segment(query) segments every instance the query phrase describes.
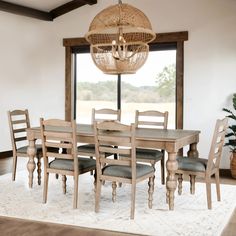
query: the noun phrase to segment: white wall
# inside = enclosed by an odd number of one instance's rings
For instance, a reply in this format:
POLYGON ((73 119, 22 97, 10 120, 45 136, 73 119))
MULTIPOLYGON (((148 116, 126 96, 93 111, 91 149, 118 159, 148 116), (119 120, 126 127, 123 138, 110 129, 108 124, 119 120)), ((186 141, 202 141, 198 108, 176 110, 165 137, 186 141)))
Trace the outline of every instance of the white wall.
MULTIPOLYGON (((236 0, 180 0, 176 1, 168 0, 124 0, 123 2, 128 3, 142 9, 149 18, 155 32, 189 31, 189 39, 185 44, 184 124, 184 128, 201 130, 200 142, 198 147, 201 154, 207 157, 215 120, 224 117, 222 107, 231 107, 231 98, 236 89, 236 29, 236 0)), ((6 113, 7 110, 17 108, 29 108, 32 124, 37 125, 39 116, 50 117, 64 117, 64 50, 61 39, 69 37, 81 37, 87 32, 90 22, 99 11, 117 1, 103 0, 98 0, 98 4, 93 6, 84 6, 58 18, 51 22, 45 22, 7 13, 0 12, 0 80, 1 84, 0 91, 0 115, 0 127, 2 134, 0 140, 0 152, 11 149, 6 113)), ((222 168, 229 168, 229 150, 225 150, 222 162, 222 168)))

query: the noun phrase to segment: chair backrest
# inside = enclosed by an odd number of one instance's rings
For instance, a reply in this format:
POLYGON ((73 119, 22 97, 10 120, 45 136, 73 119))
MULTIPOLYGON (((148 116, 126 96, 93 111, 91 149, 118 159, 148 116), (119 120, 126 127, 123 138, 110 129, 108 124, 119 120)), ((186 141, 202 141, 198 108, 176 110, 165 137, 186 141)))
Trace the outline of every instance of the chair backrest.
POLYGON ((93 108, 92 111, 92 124, 96 121, 101 122, 99 121, 111 120, 120 121, 121 119, 121 112, 118 108, 118 110, 108 109, 109 108, 97 109, 93 108))
POLYGON ((17 148, 21 147, 26 145, 27 136, 26 133, 26 129, 29 128, 30 128, 30 124, 28 111, 27 109, 25 110, 18 110, 8 111, 8 117, 12 144, 13 152, 17 153, 17 148))
POLYGON ((212 140, 211 147, 209 153, 207 167, 207 171, 211 171, 216 168, 219 168, 222 152, 223 147, 224 143, 225 136, 228 124, 228 118, 225 118, 221 120, 218 119, 216 122, 215 128, 212 140))
POLYGON ((74 160, 74 170, 78 175, 78 165, 77 150, 76 129, 76 125, 75 121, 70 122, 58 119, 54 119, 44 120, 42 117, 40 120, 40 124, 42 144, 43 152, 44 164, 45 168, 48 168, 48 158, 53 157, 59 159, 70 160, 74 160), (61 150, 67 150, 66 153, 61 150), (58 153, 58 149, 60 150, 58 153))
POLYGON ((137 110, 135 112, 135 127, 155 128, 167 129, 168 119, 168 112, 163 112, 151 110, 149 110, 141 112, 137 110))
POLYGON ((101 167, 108 164, 120 165, 124 166, 128 166, 132 167, 132 178, 136 178, 136 160, 135 137, 135 125, 128 125, 122 124, 116 121, 105 121, 101 122, 94 122, 95 144, 97 171, 98 175, 101 175, 101 167), (120 159, 113 159, 105 158, 105 153, 117 154, 118 155, 130 156, 132 158, 120 159))

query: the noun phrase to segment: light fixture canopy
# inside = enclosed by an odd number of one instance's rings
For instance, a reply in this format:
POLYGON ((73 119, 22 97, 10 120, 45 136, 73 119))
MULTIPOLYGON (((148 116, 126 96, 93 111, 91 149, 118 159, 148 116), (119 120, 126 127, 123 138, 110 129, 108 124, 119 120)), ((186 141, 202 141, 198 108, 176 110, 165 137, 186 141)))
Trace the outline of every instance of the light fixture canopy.
POLYGON ((123 4, 120 0, 119 3, 111 6, 103 10, 95 16, 90 25, 89 31, 85 36, 90 45, 90 52, 95 65, 105 73, 110 74, 124 74, 135 73, 145 62, 147 58, 149 50, 148 43, 155 39, 156 35, 152 30, 151 24, 146 15, 138 9, 128 4, 123 4))

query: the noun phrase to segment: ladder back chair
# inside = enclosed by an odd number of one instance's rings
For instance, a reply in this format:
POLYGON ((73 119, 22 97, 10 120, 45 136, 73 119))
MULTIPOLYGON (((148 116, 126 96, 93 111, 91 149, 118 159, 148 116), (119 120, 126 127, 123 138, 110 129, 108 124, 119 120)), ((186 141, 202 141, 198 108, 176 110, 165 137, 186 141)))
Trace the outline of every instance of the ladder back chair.
POLYGON ((178 165, 178 170, 175 172, 178 176, 178 194, 181 195, 182 193, 182 187, 183 175, 190 175, 190 190, 191 194, 195 194, 195 177, 198 176, 203 178, 206 185, 207 203, 208 209, 212 209, 211 190, 211 175, 215 175, 216 190, 217 196, 217 200, 220 201, 220 189, 219 172, 219 168, 225 136, 227 127, 228 119, 224 118, 223 120, 217 120, 216 123, 214 132, 210 149, 208 159, 189 157, 177 157, 178 165))
POLYGON ((77 208, 78 202, 78 189, 79 175, 96 169, 96 161, 92 159, 86 158, 81 158, 77 156, 77 146, 76 129, 76 125, 75 121, 70 122, 62 120, 57 119, 53 119, 45 120, 41 117, 40 121, 41 135, 43 151, 44 165, 44 179, 43 198, 43 202, 46 203, 47 201, 48 184, 49 178, 49 173, 61 174, 63 178, 63 190, 66 194, 66 185, 65 183, 66 179, 65 175, 73 176, 74 182, 74 189, 73 208, 77 208), (58 149, 61 151, 52 151, 58 149), (50 161, 49 157, 54 159, 50 161), (61 150, 66 150, 66 154, 65 152, 61 150))
MULTIPOLYGON (((106 108, 102 109, 97 109, 93 108, 92 111, 92 123, 93 125, 95 121, 99 122, 107 120, 111 120, 120 121, 121 119, 121 111, 119 110, 115 110, 106 108)), ((89 156, 91 159, 96 156, 95 151, 95 144, 84 144, 86 145, 82 145, 78 146, 78 154, 82 156, 89 156)))
MULTIPOLYGON (((140 111, 136 110, 135 115, 135 124, 136 128, 140 127, 149 128, 163 129, 167 129, 168 119, 168 112, 161 112, 152 110, 144 111, 140 111)), ((162 184, 165 184, 165 152, 164 150, 137 148, 136 151, 136 155, 137 161, 148 163, 150 163, 155 169, 155 164, 159 161, 161 161, 161 178, 162 184)))
MULTIPOLYGON (((29 113, 27 109, 25 110, 16 110, 8 111, 8 118, 10 130, 11 138, 13 153, 13 161, 12 176, 12 180, 15 181, 16 176, 17 158, 20 157, 28 157, 27 150, 28 146, 27 144, 27 140, 26 129, 31 127, 30 126, 29 113)), ((42 146, 38 144, 37 143, 36 148, 37 167, 38 177, 38 183, 40 186, 41 182, 41 164, 42 150, 42 146)))
POLYGON ((112 199, 114 203, 116 196, 116 182, 122 183, 126 183, 131 184, 131 209, 130 218, 134 220, 135 205, 135 201, 136 185, 137 183, 146 179, 149 179, 148 183, 149 187, 148 194, 149 194, 148 201, 149 208, 152 208, 152 203, 154 188, 154 169, 152 166, 139 163, 136 163, 135 140, 135 126, 125 125, 115 121, 104 121, 100 123, 95 122, 94 126, 95 140, 96 152, 97 178, 96 191, 95 208, 95 212, 99 212, 99 207, 101 192, 101 186, 103 181, 112 181, 112 199), (129 156, 131 158, 123 160, 122 158, 114 159, 105 157, 105 153, 113 154, 129 156))

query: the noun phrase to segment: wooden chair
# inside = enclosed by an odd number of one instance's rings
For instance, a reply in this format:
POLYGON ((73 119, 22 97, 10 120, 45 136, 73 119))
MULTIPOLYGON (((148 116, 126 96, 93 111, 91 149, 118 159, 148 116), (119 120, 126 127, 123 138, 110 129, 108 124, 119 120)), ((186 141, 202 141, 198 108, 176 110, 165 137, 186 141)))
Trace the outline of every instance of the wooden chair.
POLYGON ((226 117, 225 119, 216 121, 215 130, 214 132, 210 150, 208 157, 208 159, 188 157, 177 157, 178 165, 178 169, 175 174, 178 174, 178 192, 180 196, 182 193, 182 188, 183 174, 190 175, 190 190, 191 194, 195 194, 195 176, 199 176, 203 178, 206 184, 206 188, 207 200, 208 209, 212 209, 211 192, 211 176, 215 174, 215 179, 217 196, 217 200, 220 201, 220 189, 219 172, 219 168, 224 140, 226 132, 228 120, 226 117))
POLYGON ((76 125, 75 121, 69 122, 63 120, 55 119, 45 120, 41 118, 40 120, 41 132, 42 145, 43 149, 44 167, 44 181, 43 198, 43 202, 46 203, 47 201, 48 183, 49 177, 49 173, 61 174, 63 178, 63 189, 66 194, 66 175, 73 176, 74 182, 74 191, 73 208, 77 208, 78 202, 78 187, 79 175, 96 169, 96 161, 92 159, 86 158, 78 158, 77 153, 76 125), (53 152, 54 148, 58 148, 62 150, 59 152, 53 152), (63 148, 67 150, 67 153, 62 152, 63 148), (49 162, 49 157, 55 159, 49 162))
MULTIPOLYGON (((163 113, 162 112, 150 110, 141 112, 137 110, 136 109, 135 116, 135 124, 136 128, 141 127, 150 128, 154 128, 167 129, 168 117, 168 113, 167 111, 163 113)), ((136 148, 136 157, 137 161, 148 163, 150 163, 155 169, 155 164, 159 161, 161 161, 161 176, 162 184, 165 184, 165 152, 164 150, 136 148)))
POLYGON ((135 205, 135 201, 136 185, 137 183, 146 179, 149 179, 149 189, 148 191, 149 195, 148 202, 149 208, 152 208, 152 203, 154 187, 154 169, 152 166, 138 163, 136 163, 135 140, 135 126, 133 125, 131 126, 125 125, 115 121, 104 121, 100 123, 95 122, 94 127, 95 138, 96 154, 96 158, 97 180, 96 189, 95 212, 99 212, 99 206, 101 191, 101 185, 103 181, 112 181, 112 199, 114 203, 116 196, 116 182, 122 183, 126 183, 131 184, 131 211, 130 218, 134 220, 135 205), (105 157, 105 153, 129 156, 131 158, 125 160, 121 159, 114 159, 105 157), (122 136, 122 133, 125 133, 125 136, 122 136))
MULTIPOLYGON (((95 121, 100 122, 106 120, 111 120, 120 121, 121 119, 121 112, 120 110, 106 109, 108 108, 102 109, 94 109, 93 107, 92 112, 92 125, 95 121)), ((84 144, 86 145, 82 145, 78 146, 78 154, 82 156, 89 156, 91 159, 96 156, 95 151, 95 145, 93 144, 84 144)))
MULTIPOLYGON (((16 174, 17 160, 18 157, 28 157, 27 151, 28 145, 27 147, 27 142, 26 129, 30 127, 30 123, 28 110, 27 109, 25 110, 18 110, 8 111, 8 117, 10 129, 12 145, 13 153, 13 163, 12 176, 12 180, 15 181, 16 174)), ((41 182, 41 164, 42 150, 42 146, 38 144, 37 143, 36 148, 37 167, 38 177, 38 183, 40 186, 41 182)))

